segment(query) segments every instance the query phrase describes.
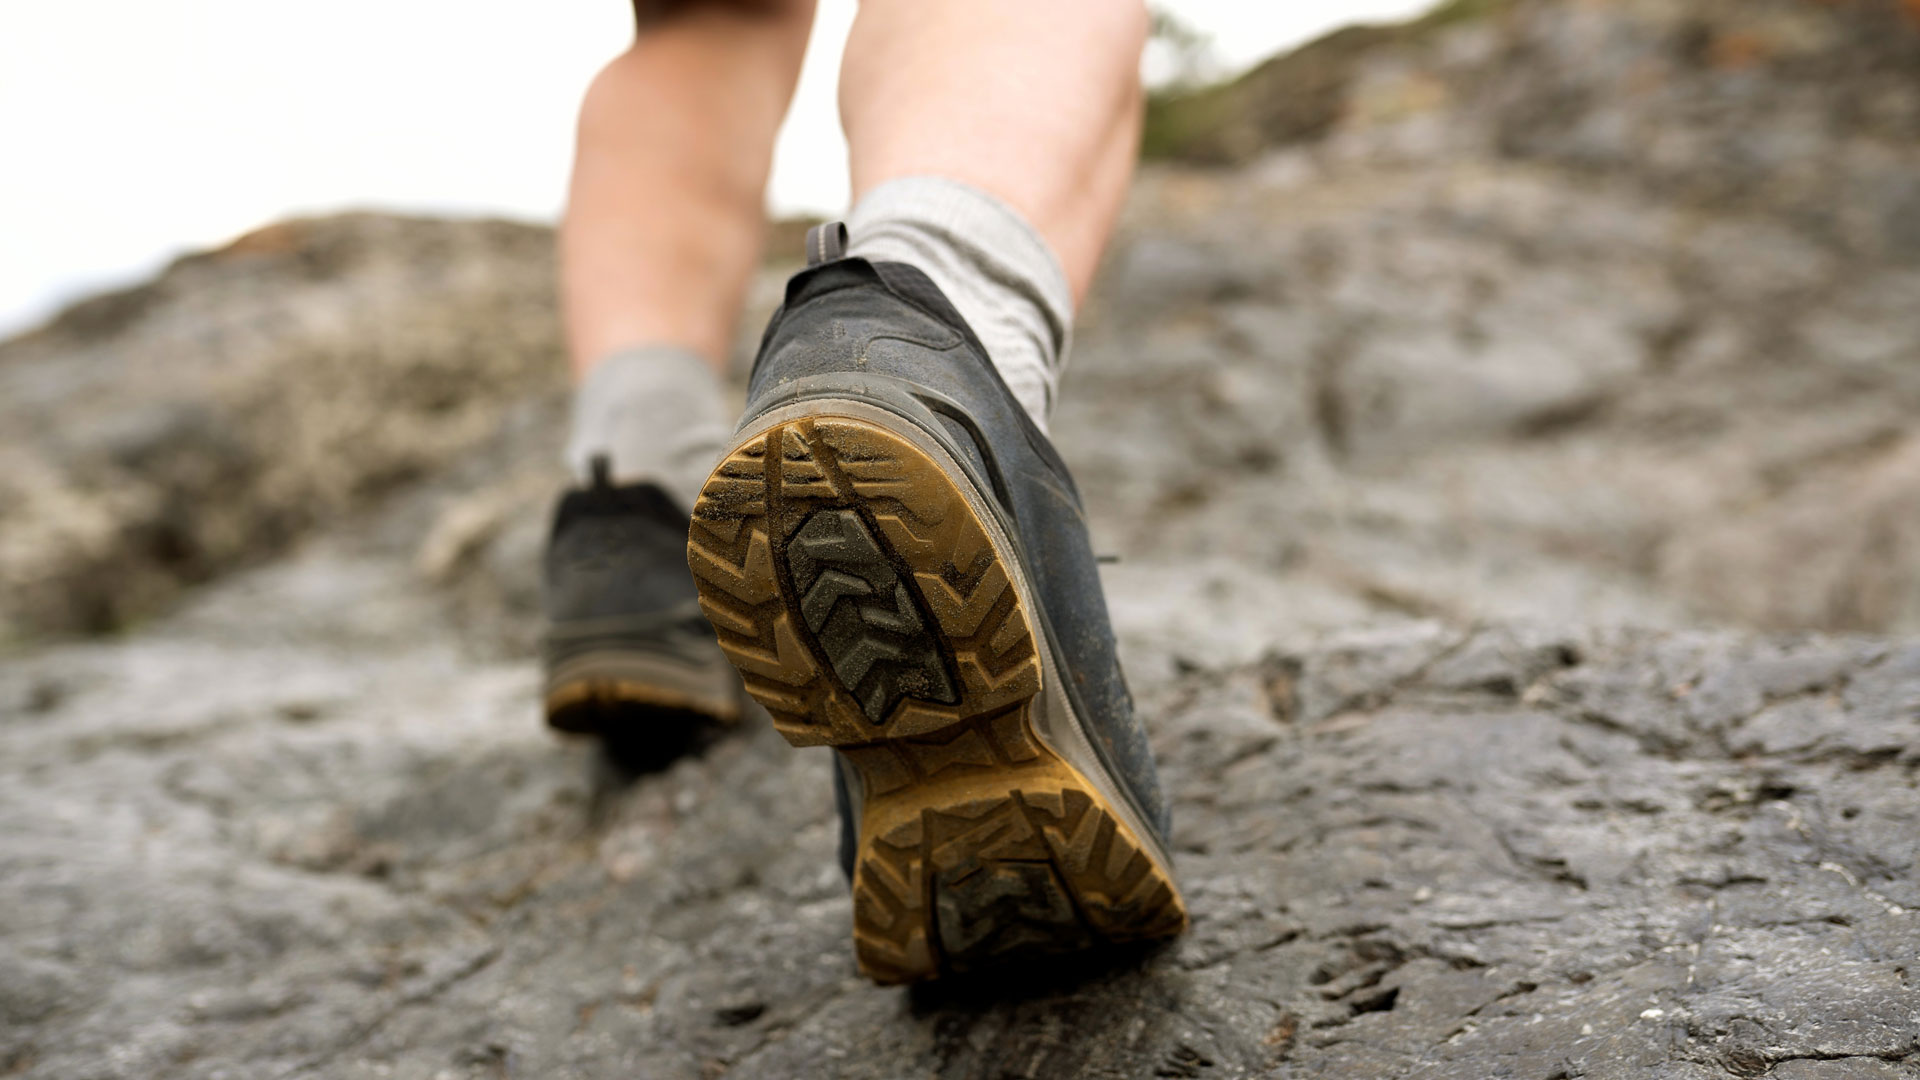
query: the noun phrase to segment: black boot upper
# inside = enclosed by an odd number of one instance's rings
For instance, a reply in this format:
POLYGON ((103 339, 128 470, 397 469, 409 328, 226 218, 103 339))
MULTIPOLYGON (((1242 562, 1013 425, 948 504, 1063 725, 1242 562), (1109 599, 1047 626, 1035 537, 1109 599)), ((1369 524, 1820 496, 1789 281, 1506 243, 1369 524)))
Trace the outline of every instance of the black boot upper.
POLYGON ((682 647, 703 654, 714 651, 711 629, 697 608, 697 592, 684 561, 689 518, 662 489, 650 483, 614 485, 600 463, 596 463, 596 477, 589 487, 568 491, 557 507, 544 561, 545 607, 548 619, 547 660, 552 665, 572 654, 608 644, 633 642, 637 635, 660 648, 682 647))
POLYGON ((1081 501, 1065 464, 1004 383, 981 343, 935 285, 913 266, 846 257, 799 272, 787 285, 785 302, 768 327, 753 371, 742 428, 774 408, 815 397, 856 397, 913 421, 948 449, 996 505, 1031 583, 1063 687, 1109 771, 1122 782, 1144 819, 1166 836, 1169 818, 1143 727, 1139 724, 1121 671, 1081 501))

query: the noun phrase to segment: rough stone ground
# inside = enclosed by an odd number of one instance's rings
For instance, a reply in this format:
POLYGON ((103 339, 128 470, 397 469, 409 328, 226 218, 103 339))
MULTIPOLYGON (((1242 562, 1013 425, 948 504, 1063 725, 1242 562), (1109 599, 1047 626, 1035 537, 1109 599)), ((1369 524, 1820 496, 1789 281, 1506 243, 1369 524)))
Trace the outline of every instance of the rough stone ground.
MULTIPOLYGON (((1920 1075, 1920 437, 1920 33, 1893 2, 1489 3, 1312 65, 1285 61, 1244 85, 1318 83, 1322 114, 1277 114, 1195 156, 1227 166, 1160 165, 1144 176, 1081 331, 1056 432, 1090 502, 1125 659, 1166 768, 1194 931, 1161 951, 914 991, 868 988, 852 973, 823 756, 790 751, 762 726, 640 778, 539 728, 527 649, 561 413, 548 234, 534 227, 354 217, 278 225, 0 346, 0 988, 0 1075, 36 1077, 1467 1077, 1876 1078, 1920 1075)), ((770 274, 743 326, 749 342, 779 280, 770 274)))
POLYGON ((1141 689, 1176 806, 1175 851, 1196 915, 1192 933, 1168 948, 1102 965, 906 991, 869 987, 852 971, 823 755, 791 751, 764 726, 638 781, 538 729, 531 666, 463 657, 441 602, 403 566, 337 541, 219 585, 174 617, 127 639, 54 648, 5 669, 0 934, 0 1062, 23 1077, 1395 1076, 1892 1078, 1920 1073, 1920 739, 1920 646, 1862 639, 1756 640, 1716 633, 1555 633, 1418 624, 1330 637, 1311 650, 1154 681, 1141 689))

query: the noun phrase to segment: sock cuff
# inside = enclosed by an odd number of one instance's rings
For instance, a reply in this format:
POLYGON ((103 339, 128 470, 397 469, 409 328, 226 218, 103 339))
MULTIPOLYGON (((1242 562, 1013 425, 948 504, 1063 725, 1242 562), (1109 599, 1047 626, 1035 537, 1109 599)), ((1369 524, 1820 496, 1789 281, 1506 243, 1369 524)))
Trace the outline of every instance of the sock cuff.
POLYGON ((592 364, 577 389, 578 401, 603 400, 630 390, 647 390, 662 386, 693 388, 708 384, 718 387, 718 377, 708 362, 699 354, 688 348, 672 345, 637 345, 616 350, 592 364))
POLYGON ((568 466, 580 483, 590 483, 593 458, 605 455, 615 483, 656 482, 686 508, 690 508, 732 430, 732 419, 719 376, 701 355, 680 346, 648 345, 620 349, 594 364, 574 393, 571 432, 565 454, 568 466))
POLYGON ((906 262, 924 271, 941 289, 989 349, 990 357, 1022 404, 1044 430, 1070 347, 1073 310, 1071 290, 1061 263, 1045 240, 1022 215, 994 195, 962 182, 938 176, 912 176, 887 181, 865 193, 849 214, 850 254, 874 260, 906 262))

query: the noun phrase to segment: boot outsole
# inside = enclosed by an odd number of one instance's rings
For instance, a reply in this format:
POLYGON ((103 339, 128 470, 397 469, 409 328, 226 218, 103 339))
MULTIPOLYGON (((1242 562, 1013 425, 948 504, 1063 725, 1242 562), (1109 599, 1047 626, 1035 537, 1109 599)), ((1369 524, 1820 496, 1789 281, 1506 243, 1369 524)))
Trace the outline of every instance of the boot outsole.
POLYGON ((743 705, 737 685, 717 654, 709 663, 698 663, 637 646, 605 647, 577 654, 553 664, 546 678, 544 704, 548 725, 558 731, 577 734, 603 733, 610 727, 640 723, 655 714, 695 717, 728 728, 740 723, 743 705))
POLYGON ((871 416, 835 413, 830 403, 744 436, 714 470, 693 510, 688 552, 702 607, 750 694, 770 712, 776 729, 794 746, 833 746, 852 767, 862 796, 853 884, 855 952, 861 971, 881 983, 911 982, 1028 956, 1174 935, 1187 925, 1186 909, 1165 859, 1128 824, 1130 818, 1035 731, 1034 710, 1046 668, 1018 566, 967 496, 973 482, 914 438, 871 416))

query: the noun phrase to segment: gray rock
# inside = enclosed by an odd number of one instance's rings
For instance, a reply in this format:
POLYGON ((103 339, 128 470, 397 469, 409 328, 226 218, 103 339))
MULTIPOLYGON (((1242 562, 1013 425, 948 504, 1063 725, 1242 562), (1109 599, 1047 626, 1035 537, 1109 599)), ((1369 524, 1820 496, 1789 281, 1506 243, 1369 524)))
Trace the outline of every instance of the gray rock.
POLYGON ((1427 1076, 1906 1076, 1920 1060, 1913 994, 1920 679, 1912 648, 1864 640, 1753 640, 1726 634, 1597 635, 1574 644, 1522 627, 1350 637, 1241 666, 1169 676, 1138 687, 1176 806, 1176 858, 1196 915, 1189 935, 1158 950, 905 991, 871 988, 853 974, 824 757, 790 750, 762 725, 654 776, 631 778, 538 728, 531 666, 466 658, 453 647, 438 594, 334 544, 215 587, 181 615, 115 642, 49 647, 6 669, 7 701, 36 678, 80 688, 35 712, 10 705, 0 730, 9 781, 0 791, 5 1059, 18 1076, 802 1075, 1427 1076), (1830 710, 1823 737, 1742 743, 1727 739, 1800 702, 1830 710), (315 573, 337 583, 331 610, 288 607, 315 573), (245 646, 226 632, 238 612, 260 612, 245 646), (1638 687, 1595 704, 1594 687, 1638 687))

